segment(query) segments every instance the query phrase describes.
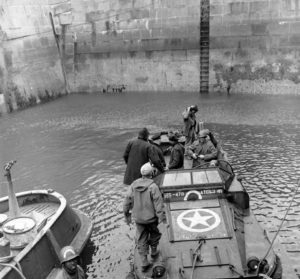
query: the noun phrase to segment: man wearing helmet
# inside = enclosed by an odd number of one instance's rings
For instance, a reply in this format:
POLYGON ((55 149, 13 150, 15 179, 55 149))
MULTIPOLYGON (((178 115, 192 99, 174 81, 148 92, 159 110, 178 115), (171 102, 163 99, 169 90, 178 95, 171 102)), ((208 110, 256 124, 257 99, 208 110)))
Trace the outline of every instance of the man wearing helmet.
POLYGON ((132 212, 132 216, 136 224, 136 235, 138 251, 141 257, 141 268, 144 273, 150 266, 147 256, 149 252, 149 244, 151 248, 151 257, 155 257, 159 254, 157 248, 161 235, 158 229, 158 224, 161 222, 166 223, 166 219, 163 204, 163 199, 159 189, 152 179, 154 173, 154 169, 150 163, 146 163, 140 169, 142 177, 134 181, 130 186, 124 202, 123 207, 126 222, 129 226, 131 222, 131 215, 130 211, 132 212))
POLYGON ((218 151, 208 137, 210 133, 208 129, 204 129, 199 132, 198 137, 198 138, 192 145, 187 148, 187 154, 193 158, 193 168, 196 167, 205 165, 206 162, 212 162, 210 161, 216 162, 213 160, 217 160, 218 155, 218 151))
POLYGON ((86 279, 85 274, 82 268, 78 264, 78 254, 77 254, 72 246, 66 246, 61 249, 60 254, 60 259, 62 267, 62 268, 59 272, 58 276, 55 278, 60 279, 86 279))

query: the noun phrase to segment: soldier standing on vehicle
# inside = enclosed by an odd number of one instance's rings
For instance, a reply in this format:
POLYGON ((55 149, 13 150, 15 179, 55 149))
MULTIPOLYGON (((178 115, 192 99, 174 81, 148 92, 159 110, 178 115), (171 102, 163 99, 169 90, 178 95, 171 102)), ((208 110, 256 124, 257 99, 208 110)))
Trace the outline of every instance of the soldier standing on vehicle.
POLYGON ((164 172, 164 168, 159 158, 158 154, 155 150, 153 146, 148 142, 149 132, 147 128, 144 128, 138 132, 138 138, 133 140, 128 143, 123 156, 124 160, 127 165, 124 177, 123 184, 129 185, 136 179, 141 177, 140 168, 146 163, 150 161, 161 173, 164 172))
POLYGON ((185 109, 186 110, 182 113, 184 124, 184 129, 183 133, 186 138, 185 144, 185 148, 186 148, 194 142, 195 138, 199 131, 199 124, 197 120, 196 119, 196 113, 198 112, 198 108, 197 105, 193 105, 185 109))
POLYGON ((151 248, 151 257, 156 257, 159 253, 157 249, 161 235, 158 228, 158 224, 161 222, 166 223, 165 210, 164 212, 163 199, 161 193, 158 187, 152 179, 155 170, 150 163, 147 163, 142 166, 141 170, 142 177, 133 182, 129 188, 128 192, 124 201, 123 208, 126 222, 129 226, 131 222, 131 211, 132 213, 132 217, 136 224, 136 230, 137 248, 141 258, 141 266, 142 272, 145 272, 150 266, 147 256, 149 252, 149 244, 151 248))

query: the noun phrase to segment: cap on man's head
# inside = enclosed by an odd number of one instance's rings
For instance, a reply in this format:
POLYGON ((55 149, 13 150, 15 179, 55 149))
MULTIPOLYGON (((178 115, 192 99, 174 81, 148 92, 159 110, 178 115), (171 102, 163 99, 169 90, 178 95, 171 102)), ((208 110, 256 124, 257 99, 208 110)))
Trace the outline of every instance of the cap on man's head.
POLYGON ((198 106, 196 105, 192 105, 191 107, 190 105, 190 110, 196 112, 194 113, 198 112, 198 106))
POLYGON ((138 134, 138 137, 142 139, 147 140, 149 135, 149 132, 147 128, 144 128, 140 130, 138 134))
POLYGON ((151 162, 149 162, 145 164, 141 167, 140 171, 142 176, 149 176, 153 174, 154 169, 150 163, 151 162))
POLYGON ((204 130, 200 130, 199 135, 200 138, 204 138, 209 135, 209 130, 207 129, 202 129, 204 130))

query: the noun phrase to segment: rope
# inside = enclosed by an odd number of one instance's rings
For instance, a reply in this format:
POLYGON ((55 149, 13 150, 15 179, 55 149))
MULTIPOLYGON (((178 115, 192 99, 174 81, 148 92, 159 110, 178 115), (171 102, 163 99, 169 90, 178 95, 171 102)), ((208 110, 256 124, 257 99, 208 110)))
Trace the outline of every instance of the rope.
MULTIPOLYGON (((300 179, 298 179, 297 186, 297 188, 296 188, 293 196, 287 209, 285 214, 279 227, 275 235, 267 252, 263 258, 259 262, 257 270, 259 271, 259 268, 262 262, 267 256, 272 248, 275 240, 278 234, 282 227, 288 213, 296 195, 298 191, 300 184, 300 179)), ((267 278, 269 277, 264 277, 267 278)))
MULTIPOLYGON (((26 278, 21 270, 20 270, 12 264, 6 263, 1 263, 0 261, 0 265, 7 267, 9 267, 13 269, 19 274, 22 279, 26 279, 26 278)), ((16 263, 19 267, 21 269, 20 265, 17 261, 16 263)))
POLYGON ((205 243, 205 240, 204 239, 200 239, 199 242, 199 243, 196 249, 195 249, 193 254, 194 256, 193 264, 192 268, 191 277, 189 278, 193 279, 194 272, 196 264, 198 258, 198 256, 200 261, 200 258, 198 252, 200 249, 203 243, 203 240, 205 243))

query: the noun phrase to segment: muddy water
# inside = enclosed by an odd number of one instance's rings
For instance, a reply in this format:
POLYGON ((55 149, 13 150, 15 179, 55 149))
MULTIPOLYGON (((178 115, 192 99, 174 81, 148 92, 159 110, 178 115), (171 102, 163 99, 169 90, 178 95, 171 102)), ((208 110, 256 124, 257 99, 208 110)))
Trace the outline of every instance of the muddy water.
MULTIPOLYGON (((125 93, 113 94, 72 95, 41 106, 19 112, 0 118, 0 165, 13 158, 18 161, 12 172, 16 191, 45 188, 52 188, 65 195, 73 207, 80 209, 91 215, 94 221, 94 229, 90 243, 85 254, 86 269, 88 278, 124 278, 131 260, 132 244, 131 239, 134 235, 134 229, 125 225, 121 211, 125 189, 122 185, 123 174, 125 169, 122 154, 128 140, 135 137, 141 127, 146 126, 152 131, 158 131, 162 129, 181 128, 181 112, 185 106, 198 103, 199 109, 198 118, 204 121, 207 127, 214 131, 228 153, 236 172, 244 176, 245 185, 250 195, 252 208, 259 221, 272 239, 277 230, 294 194, 297 182, 300 177, 300 97, 227 96, 219 95, 200 96, 196 94, 181 94, 125 93)), ((275 249, 283 259, 284 279, 300 278, 300 188, 292 202, 292 206, 285 222, 275 242, 275 249)), ((1 178, 0 196, 6 195, 4 178, 1 178)))

